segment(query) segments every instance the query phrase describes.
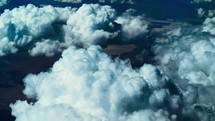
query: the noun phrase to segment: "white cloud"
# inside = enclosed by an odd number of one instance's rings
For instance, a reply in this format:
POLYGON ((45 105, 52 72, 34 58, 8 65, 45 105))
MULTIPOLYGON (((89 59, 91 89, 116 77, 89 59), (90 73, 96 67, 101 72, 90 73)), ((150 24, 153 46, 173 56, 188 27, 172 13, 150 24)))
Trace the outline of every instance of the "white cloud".
POLYGON ((204 9, 200 8, 198 10, 197 8, 197 13, 199 17, 206 17, 210 18, 214 17, 215 11, 215 10, 211 10, 205 11, 204 9))
POLYGON ((11 105, 13 115, 16 116, 16 121, 59 121, 68 121, 72 120, 76 121, 98 121, 102 120, 107 121, 172 121, 178 117, 169 110, 176 110, 177 106, 171 106, 174 105, 180 105, 179 101, 175 101, 181 99, 176 97, 177 94, 169 94, 169 88, 165 85, 169 83, 168 79, 162 74, 162 72, 155 67, 149 64, 143 65, 140 70, 134 70, 128 62, 117 59, 113 60, 104 53, 101 52, 101 48, 97 46, 92 46, 87 49, 76 49, 74 46, 70 47, 62 53, 62 57, 54 64, 50 71, 41 73, 37 75, 33 74, 30 74, 24 79, 25 87, 24 93, 27 97, 37 99, 35 103, 30 104, 25 101, 17 101, 15 104, 11 105))
POLYGON ((122 25, 122 29, 121 33, 122 39, 127 40, 135 39, 136 38, 142 35, 143 35, 148 32, 147 27, 148 29, 148 23, 145 21, 143 16, 131 16, 131 13, 127 12, 125 13, 121 16, 116 19, 116 22, 122 25))
POLYGON ((67 25, 62 27, 65 32, 64 40, 70 44, 70 41, 73 40, 73 43, 77 43, 82 45, 87 46, 94 44, 97 44, 103 41, 105 42, 108 39, 110 39, 116 36, 117 34, 117 32, 112 32, 114 33, 108 32, 108 28, 109 30, 111 26, 110 26, 115 18, 115 14, 116 14, 115 10, 113 9, 109 6, 101 6, 97 4, 93 5, 88 5, 84 4, 83 6, 78 9, 75 13, 71 15, 67 21, 67 25))
MULTIPOLYGON (((215 117, 214 111, 204 110, 204 105, 210 105, 214 106, 215 102, 213 96, 214 89, 215 85, 215 80, 214 76, 215 68, 214 70, 215 64, 214 65, 215 57, 215 40, 213 30, 208 30, 206 34, 201 31, 206 31, 205 27, 211 27, 212 23, 208 22, 207 18, 202 27, 196 27, 190 26, 177 29, 174 30, 165 34, 163 38, 157 38, 157 45, 154 46, 154 49, 156 57, 155 58, 164 72, 175 83, 180 86, 182 90, 186 89, 187 91, 183 92, 184 97, 191 97, 184 100, 187 106, 185 113, 189 113, 191 109, 188 105, 193 105, 194 109, 199 111, 196 115, 199 119, 204 120, 208 120, 215 117), (198 103, 199 106, 194 106, 193 103, 198 103), (173 34, 177 32, 179 34, 173 34)), ((193 115, 192 113, 189 115, 193 115)))
POLYGON ((19 50, 18 49, 14 47, 14 42, 10 42, 7 38, 3 38, 0 42, 0 56, 3 56, 9 53, 15 53, 19 50))
POLYGON ((193 0, 193 2, 197 3, 204 2, 212 2, 214 0, 193 0))
POLYGON ((103 2, 103 3, 107 2, 112 3, 125 3, 134 4, 136 2, 133 0, 99 0, 99 2, 103 2))
MULTIPOLYGON (((191 30, 185 29, 184 28, 179 30, 181 30, 181 36, 173 36, 169 35, 168 39, 169 41, 163 45, 162 44, 157 46, 156 49, 157 57, 160 61, 163 66, 169 68, 168 64, 172 64, 171 63, 172 60, 176 65, 177 70, 175 70, 179 76, 183 79, 188 79, 190 84, 201 84, 205 86, 211 85, 215 85, 214 75, 213 73, 215 70, 213 69, 214 63, 215 58, 213 56, 215 53, 215 46, 214 48, 215 41, 214 43, 215 38, 211 36, 207 35, 201 34, 201 29, 196 29, 191 30), (189 30, 189 33, 185 32, 189 30)), ((174 31, 178 31, 178 29, 176 30, 172 30, 174 31)), ((162 39, 158 41, 163 41, 162 39)))
MULTIPOLYGON (((122 3, 134 4, 135 2, 135 0, 96 0, 97 2, 104 3, 121 3, 124 4, 122 3)), ((69 3, 77 3, 86 2, 83 0, 53 0, 55 1, 69 3)))
POLYGON ((119 36, 119 32, 122 39, 128 37, 130 37, 126 40, 134 38, 147 32, 147 26, 145 21, 142 21, 143 17, 139 16, 136 17, 134 16, 125 17, 124 15, 117 18, 115 10, 109 6, 101 6, 97 4, 83 4, 79 9, 67 7, 65 8, 61 8, 49 6, 45 6, 40 8, 36 7, 33 5, 22 6, 18 8, 14 8, 13 10, 6 10, 0 17, 0 30, 1 34, 0 37, 0 41, 4 41, 5 46, 1 51, 1 56, 4 55, 17 52, 20 48, 24 48, 32 55, 44 54, 49 56, 54 55, 55 52, 59 52, 71 45, 76 45, 80 46, 87 47, 93 44, 102 44, 106 43, 110 39, 119 36), (118 22, 122 27, 122 29, 116 27, 114 22, 118 22), (120 18, 124 21, 119 21, 119 18, 120 18), (6 39, 9 41, 5 41, 2 39, 6 39), (127 27, 130 30, 126 30, 127 27), (132 26, 135 25, 135 27, 132 26))
POLYGON ((215 27, 214 29, 215 25, 215 22, 214 24, 215 20, 215 17, 211 17, 213 18, 206 18, 206 19, 203 24, 203 30, 201 31, 206 32, 207 32, 211 34, 211 35, 215 35, 215 27))
POLYGON ((68 3, 81 3, 83 1, 81 0, 53 0, 55 1, 68 3))
POLYGON ((8 2, 8 0, 0 0, 0 7, 1 7, 7 4, 8 2))
MULTIPOLYGON (((67 20, 69 15, 75 11, 76 10, 67 7, 65 8, 55 8, 51 6, 47 6, 40 8, 38 8, 32 5, 27 5, 26 7, 22 6, 18 8, 14 8, 12 11, 7 10, 3 13, 1 14, 0 19, 1 23, 0 24, 0 31, 1 33, 0 38, 0 42, 4 41, 6 39, 9 41, 5 42, 5 46, 8 47, 7 50, 14 50, 14 47, 17 51, 18 49, 19 48, 30 48, 35 45, 34 44, 38 42, 42 42, 47 36, 51 36, 52 37, 57 34, 57 33, 53 25, 55 23, 62 22, 67 20)), ((5 49, 2 50, 3 55, 8 54, 9 54, 9 51, 5 52, 5 49)), ((14 52, 16 51, 12 51, 10 52, 14 52)))
POLYGON ((49 39, 47 40, 45 40, 41 42, 37 42, 35 46, 36 47, 34 47, 29 51, 30 55, 34 56, 38 55, 43 54, 47 56, 53 56, 54 54, 59 52, 62 51, 60 46, 61 46, 59 42, 57 41, 53 41, 49 39))
POLYGON ((197 11, 199 17, 203 17, 205 13, 205 11, 201 8, 200 7, 197 11))

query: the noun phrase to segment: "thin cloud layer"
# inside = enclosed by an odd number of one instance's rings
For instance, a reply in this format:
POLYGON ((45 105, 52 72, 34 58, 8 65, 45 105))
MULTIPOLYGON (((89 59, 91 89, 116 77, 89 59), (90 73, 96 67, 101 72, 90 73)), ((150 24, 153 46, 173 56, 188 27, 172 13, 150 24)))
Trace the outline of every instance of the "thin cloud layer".
MULTIPOLYGON (((104 44, 109 40, 114 38, 118 36, 127 37, 127 33, 129 36, 129 38, 134 38, 138 35, 144 35, 147 31, 147 26, 145 21, 141 21, 142 18, 140 16, 136 17, 129 17, 125 18, 126 22, 118 21, 115 10, 109 6, 101 6, 97 4, 83 4, 79 9, 67 7, 65 8, 61 8, 49 6, 45 6, 40 8, 36 7, 33 5, 22 6, 18 8, 14 8, 12 11, 6 10, 0 17, 0 31, 1 33, 0 38, 0 42, 4 44, 5 46, 0 47, 0 56, 6 55, 11 53, 15 53, 19 51, 27 51, 34 56, 40 54, 44 54, 48 56, 53 56, 56 52, 60 52, 64 49, 71 45, 76 45, 80 46, 87 47, 93 44, 104 44), (133 25, 140 25, 144 27, 134 27, 129 30, 125 30, 126 27, 133 25), (132 24, 128 22, 129 19, 132 20, 132 24), (135 31, 136 34, 132 36, 135 31), (121 27, 115 27, 118 26, 123 26, 121 27)), ((120 17, 123 18, 124 16, 120 17)))
POLYGON ((193 0, 193 2, 197 3, 204 2, 212 2, 214 0, 193 0))

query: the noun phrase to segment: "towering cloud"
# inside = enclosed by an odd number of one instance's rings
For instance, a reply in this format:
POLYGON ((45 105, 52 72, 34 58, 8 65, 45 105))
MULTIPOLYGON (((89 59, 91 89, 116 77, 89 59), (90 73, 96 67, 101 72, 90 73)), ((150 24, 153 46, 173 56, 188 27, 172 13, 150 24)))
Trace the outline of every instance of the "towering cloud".
POLYGON ((69 7, 61 8, 49 6, 45 6, 40 8, 36 7, 33 5, 22 6, 18 8, 14 8, 12 11, 6 10, 0 17, 0 33, 1 31, 0 39, 0 43, 3 43, 0 49, 0 56, 2 56, 11 53, 15 53, 20 50, 25 51, 29 51, 31 55, 44 54, 48 56, 54 55, 54 53, 59 52, 71 45, 76 45, 80 46, 87 47, 93 44, 105 44, 108 40, 118 36, 122 36, 122 38, 128 37, 129 40, 143 34, 147 32, 147 23, 143 21, 141 16, 134 17, 130 16, 124 17, 126 16, 118 17, 116 15, 116 11, 109 6, 101 6, 97 4, 91 4, 87 5, 85 4, 78 9, 69 7), (125 29, 134 25, 136 25, 128 30, 125 29), (123 26, 121 27, 116 27, 116 25, 123 26), (137 27, 138 24, 141 27, 137 27))
POLYGON ((47 121, 68 121, 72 120, 77 121, 101 121, 99 120, 109 121, 173 121, 177 119, 179 115, 178 111, 182 113, 181 106, 183 103, 187 104, 192 102, 195 98, 195 93, 183 92, 182 93, 187 94, 182 98, 176 85, 168 86, 171 83, 165 75, 158 69, 155 66, 147 64, 143 65, 140 69, 134 70, 128 62, 117 59, 113 60, 105 54, 101 52, 101 48, 97 46, 92 46, 87 49, 76 49, 73 45, 63 52, 61 59, 55 63, 49 72, 42 72, 38 75, 30 74, 24 79, 25 87, 24 93, 30 98, 36 99, 36 103, 28 103, 25 101, 17 101, 15 104, 11 105, 12 113, 16 118, 17 121, 32 121, 36 120, 47 121), (186 96, 190 94, 194 96, 186 96), (173 88, 175 92, 172 91, 173 88))
POLYGON ((96 44, 101 42, 103 41, 104 42, 108 39, 110 39, 116 36, 119 33, 116 31, 110 32, 111 29, 115 29, 112 27, 114 27, 113 23, 115 19, 116 13, 114 9, 113 9, 109 6, 101 6, 97 4, 93 5, 88 5, 84 4, 83 6, 78 9, 75 13, 71 15, 67 21, 67 25, 63 27, 64 35, 65 33, 64 40, 67 42, 73 41, 73 43, 77 43, 81 45, 88 46, 92 44, 96 44))
POLYGON ((214 73, 215 71, 214 66, 215 68, 214 60, 215 60, 214 56, 215 52, 215 42, 213 26, 214 26, 213 18, 207 18, 204 23, 202 27, 193 27, 191 26, 183 28, 176 29, 167 33, 162 37, 157 39, 157 45, 154 46, 154 50, 156 54, 156 59, 162 69, 168 76, 171 79, 181 87, 182 89, 190 86, 193 87, 197 87, 198 100, 196 101, 197 105, 193 106, 202 113, 198 114, 202 116, 201 120, 206 121, 210 120, 214 120, 215 117, 214 112, 214 108, 215 102, 213 96, 214 89, 215 85, 215 77, 214 73))
POLYGON ((32 5, 27 5, 26 7, 22 6, 18 8, 14 8, 12 11, 6 10, 0 17, 0 31, 1 33, 0 38, 0 42, 5 44, 3 45, 5 45, 1 50, 0 48, 1 56, 10 53, 14 53, 20 49, 21 48, 30 49, 35 46, 34 44, 40 41, 43 41, 50 37, 50 35, 56 35, 57 33, 57 29, 54 25, 61 22, 65 22, 68 18, 69 15, 75 11, 75 9, 67 8, 55 8, 51 6, 46 6, 42 8, 38 8, 32 5))
POLYGON ((122 39, 125 40, 130 41, 128 40, 136 39, 138 37, 142 36, 143 34, 148 32, 147 27, 148 29, 148 23, 144 20, 144 16, 143 15, 141 16, 133 16, 131 15, 133 11, 136 11, 134 10, 130 9, 128 10, 121 16, 116 19, 116 22, 122 25, 122 29, 121 34, 122 39))
MULTIPOLYGON (((102 120, 107 121, 179 121, 183 120, 200 121, 206 121, 213 118, 213 108, 207 105, 202 105, 208 100, 204 98, 212 99, 206 94, 203 95, 203 91, 195 88, 194 84, 201 84, 203 89, 210 84, 190 80, 189 84, 184 83, 184 87, 175 80, 171 81, 162 71, 153 65, 147 64, 138 69, 132 69, 132 68, 128 61, 124 61, 119 59, 112 60, 109 56, 102 52, 100 47, 96 46, 91 46, 87 49, 78 49, 72 45, 62 53, 62 58, 59 59, 48 72, 42 72, 39 74, 29 74, 24 80, 25 86, 24 93, 28 98, 32 98, 37 101, 33 103, 28 103, 25 101, 18 101, 14 104, 11 103, 12 113, 16 118, 17 121, 35 121, 39 120, 44 121, 57 121, 62 120, 68 121, 72 120, 79 121, 98 121, 102 120)), ((191 72, 186 71, 181 73, 189 75, 194 70, 189 69, 193 67, 189 65, 185 65, 191 72)), ((172 79, 173 75, 170 76, 171 72, 166 74, 172 79)), ((168 71, 164 69, 165 73, 168 71)), ((167 67, 171 67, 169 64, 167 67)), ((176 70, 171 71, 176 72, 176 70)))
MULTIPOLYGON (((94 44, 104 44, 110 40, 127 41, 133 41, 148 32, 148 24, 144 19, 144 15, 136 16, 132 15, 131 9, 119 16, 114 9, 109 6, 101 6, 97 4, 85 4, 78 8, 59 8, 50 6, 46 6, 39 8, 32 5, 25 6, 5 11, 0 17, 0 33, 0 55, 4 55, 21 51, 27 51, 32 55, 44 54, 50 56, 63 51, 62 56, 53 66, 49 71, 36 74, 28 74, 24 80, 25 85, 24 94, 29 98, 33 98, 36 102, 18 101, 10 106, 17 121, 118 121, 209 121, 215 119, 214 105, 215 69, 215 45, 214 18, 207 18, 201 26, 196 27, 192 26, 188 26, 176 29, 163 34, 152 44, 156 44, 151 48, 154 52, 156 65, 146 64, 139 68, 133 69, 129 61, 118 59, 120 58, 113 59, 103 52, 101 47, 94 44)), ((203 15, 202 10, 199 10, 199 14, 203 15)))

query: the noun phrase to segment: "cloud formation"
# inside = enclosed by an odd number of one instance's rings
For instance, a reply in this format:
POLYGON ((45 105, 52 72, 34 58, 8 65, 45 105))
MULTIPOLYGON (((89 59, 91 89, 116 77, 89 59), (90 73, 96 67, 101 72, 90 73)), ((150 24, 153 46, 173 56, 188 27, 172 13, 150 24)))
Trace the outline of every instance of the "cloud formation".
POLYGON ((83 1, 81 0, 53 0, 59 2, 72 3, 81 3, 83 1))
POLYGON ((177 67, 177 74, 183 79, 188 79, 190 84, 200 84, 206 86, 213 85, 215 84, 214 75, 213 73, 215 70, 213 69, 214 61, 213 55, 215 51, 214 42, 215 38, 211 36, 207 35, 201 34, 201 30, 197 29, 199 28, 189 30, 185 28, 179 28, 168 33, 168 38, 157 40, 160 42, 165 42, 164 47, 161 47, 163 45, 158 45, 159 47, 156 47, 157 58, 160 60, 161 64, 168 67, 168 66, 171 62, 175 62, 177 67))
POLYGON ((38 42, 42 41, 46 39, 48 35, 56 35, 56 28, 54 28, 53 24, 58 22, 65 21, 67 20, 69 15, 76 10, 67 7, 65 8, 55 8, 51 6, 47 6, 40 8, 38 8, 33 5, 27 5, 26 7, 22 6, 18 8, 15 8, 11 11, 7 10, 3 13, 1 14, 0 19, 1 23, 0 24, 0 31, 1 33, 0 38, 0 42, 4 42, 5 44, 4 49, 1 49, 1 56, 10 53, 14 53, 18 51, 20 49, 31 49, 34 44, 38 42), (10 49, 13 48, 15 49, 10 49))
POLYGON ((181 93, 187 94, 182 98, 176 85, 167 86, 172 84, 164 74, 155 66, 148 64, 143 65, 140 69, 133 69, 129 63, 129 62, 118 59, 113 60, 103 52, 101 52, 101 48, 97 46, 91 46, 87 49, 77 49, 73 45, 62 53, 62 57, 54 64, 50 71, 46 72, 42 72, 38 75, 30 74, 24 79, 25 86, 24 94, 29 98, 37 99, 35 103, 28 103, 25 101, 18 101, 14 104, 11 105, 12 113, 16 118, 17 121, 32 121, 36 120, 47 121, 68 121, 72 120, 77 121, 125 121, 175 121, 180 116, 177 112, 182 112, 181 107, 182 104, 186 105, 192 102, 193 97, 186 95, 194 95, 194 93, 183 92, 181 93), (177 90, 174 93, 171 89, 177 90))
POLYGON ((7 4, 8 2, 8 0, 0 0, 0 7, 1 7, 7 4))
POLYGON ((11 53, 15 53, 20 50, 27 51, 32 55, 44 54, 48 56, 52 56, 56 53, 63 51, 62 56, 53 66, 49 71, 38 74, 30 74, 24 79, 25 87, 24 93, 28 98, 32 98, 37 101, 30 103, 26 101, 18 101, 14 104, 11 104, 12 112, 17 121, 44 121, 68 121, 72 120, 77 121, 182 121, 207 121, 215 118, 214 107, 215 103, 213 99, 215 83, 214 67, 215 55, 215 33, 213 29, 214 23, 214 18, 207 18, 201 27, 188 26, 164 33, 161 37, 157 39, 152 49, 155 55, 156 66, 149 64, 145 64, 138 69, 133 69, 128 61, 118 59, 114 59, 103 53, 101 47, 92 45, 105 43, 116 38, 121 38, 117 41, 132 41, 148 32, 148 23, 144 20, 144 16, 134 16, 130 10, 119 16, 114 9, 109 6, 101 6, 97 4, 84 5, 79 8, 58 8, 50 6, 39 8, 32 5, 16 8, 13 10, 4 12, 0 17, 3 21, 0 25, 0 30, 3 34, 0 37, 0 54, 3 55, 11 53), (48 20, 40 23, 41 19, 48 20), (85 47, 85 49, 80 49, 80 47, 85 47))
POLYGON ((215 17, 209 17, 211 18, 206 18, 206 19, 203 24, 203 30, 201 31, 206 32, 212 34, 210 35, 215 35, 215 27, 214 29, 215 25, 215 22, 214 24, 215 20, 215 17))
POLYGON ((99 2, 108 3, 123 3, 134 4, 135 2, 135 0, 99 0, 99 2))
POLYGON ((193 2, 197 3, 204 2, 212 2, 214 0, 193 0, 193 2))
POLYGON ((211 18, 214 17, 215 13, 215 10, 211 10, 205 11, 204 9, 200 8, 198 10, 197 8, 197 13, 199 17, 211 18))
POLYGON ((144 16, 143 15, 141 16, 132 16, 132 12, 136 10, 129 9, 131 10, 127 10, 124 14, 123 12, 123 15, 118 17, 116 20, 116 22, 120 24, 122 27, 121 36, 123 40, 128 41, 134 39, 143 35, 143 33, 147 33, 148 31, 148 23, 144 20, 144 16))
POLYGON ((199 95, 196 101, 194 107, 195 110, 198 110, 199 114, 197 115, 200 117, 201 121, 205 121, 214 120, 215 116, 214 109, 213 109, 215 104, 214 100, 213 95, 215 84, 215 77, 214 73, 215 71, 214 67, 215 67, 214 61, 215 49, 215 39, 213 30, 212 25, 214 27, 213 18, 207 18, 201 27, 195 27, 191 26, 179 28, 171 31, 165 34, 161 37, 156 40, 157 44, 154 47, 154 51, 156 56, 155 59, 157 60, 158 64, 162 69, 167 76, 183 89, 190 87, 195 87, 197 90, 192 92, 199 95))
MULTIPOLYGON (((94 0, 101 3, 119 3, 124 4, 122 3, 134 4, 135 2, 135 0, 94 0)), ((53 0, 55 1, 69 3, 75 3, 88 2, 85 0, 53 0)))
POLYGON ((1 33, 0 38, 0 42, 6 46, 0 48, 0 56, 2 56, 11 53, 15 53, 18 51, 28 51, 32 55, 44 54, 48 56, 54 55, 55 52, 60 52, 64 49, 71 45, 76 45, 80 46, 87 47, 93 44, 102 44, 106 43, 110 39, 112 39, 118 36, 122 36, 122 38, 129 36, 129 39, 135 38, 136 36, 144 34, 147 32, 147 26, 145 21, 142 21, 143 17, 139 16, 119 17, 116 16, 116 11, 109 6, 103 6, 96 4, 83 4, 79 9, 67 7, 61 8, 50 6, 46 6, 39 8, 33 5, 22 6, 18 8, 14 8, 13 10, 6 10, 0 17, 0 31, 1 33), (128 30, 125 29, 128 27, 133 26, 134 24, 135 26, 128 30), (121 26, 120 28, 115 25, 121 26), (121 21, 119 20, 121 17, 121 21), (133 35, 131 34, 136 33, 133 35))

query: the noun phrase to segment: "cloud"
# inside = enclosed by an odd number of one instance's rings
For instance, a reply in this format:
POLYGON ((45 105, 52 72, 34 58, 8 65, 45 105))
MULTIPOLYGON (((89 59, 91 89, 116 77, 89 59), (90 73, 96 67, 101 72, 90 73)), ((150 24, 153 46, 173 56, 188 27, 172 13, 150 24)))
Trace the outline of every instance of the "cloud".
POLYGON ((201 8, 200 7, 197 11, 197 13, 199 17, 203 17, 205 13, 205 11, 201 8))
POLYGON ((22 6, 18 8, 15 8, 11 11, 7 10, 3 13, 1 14, 0 19, 1 23, 0 24, 0 31, 1 33, 0 38, 0 42, 4 41, 5 45, 4 49, 1 49, 2 54, 0 55, 3 55, 16 52, 20 49, 22 49, 27 50, 32 48, 37 42, 41 42, 47 38, 53 37, 57 37, 53 35, 57 35, 57 30, 54 25, 61 22, 65 22, 68 18, 69 15, 75 11, 75 9, 72 9, 68 7, 64 8, 55 8, 51 6, 47 6, 40 8, 38 8, 33 5, 27 5, 26 7, 22 6), (12 51, 12 50, 16 50, 17 51, 12 51))
POLYGON ((212 2, 214 0, 193 0, 194 3, 207 2, 212 2))
POLYGON ((101 6, 97 4, 93 5, 89 5, 85 4, 83 6, 78 9, 75 13, 71 15, 67 21, 67 25, 65 26, 63 26, 63 30, 65 33, 64 40, 67 42, 73 40, 73 43, 82 44, 80 45, 88 46, 90 45, 99 43, 103 41, 105 42, 108 39, 114 38, 118 34, 117 31, 113 32, 108 31, 111 29, 111 28, 115 18, 116 14, 115 10, 113 9, 109 6, 101 6))
MULTIPOLYGON (((105 3, 119 3, 124 4, 122 3, 134 4, 135 2, 135 0, 96 0, 96 2, 105 3)), ((88 2, 85 0, 53 0, 59 2, 72 3, 77 3, 88 2)))
POLYGON ((135 0, 99 0, 99 2, 108 3, 123 3, 134 4, 135 2, 135 0))
POLYGON ((193 100, 196 96, 191 91, 183 94, 190 94, 191 96, 180 98, 181 94, 172 91, 172 89, 177 90, 176 85, 168 86, 171 83, 165 75, 155 66, 148 64, 143 65, 140 69, 133 69, 129 63, 129 62, 118 59, 113 60, 103 52, 101 52, 101 48, 97 46, 91 46, 87 49, 78 49, 72 46, 62 52, 62 56, 53 66, 48 72, 42 72, 39 74, 29 74, 24 80, 25 85, 24 94, 29 98, 37 99, 35 103, 28 103, 25 101, 18 101, 14 104, 11 105, 12 113, 16 118, 17 121, 32 121, 40 120, 52 121, 59 120, 68 121, 72 120, 77 121, 101 121, 99 120, 109 121, 172 121, 176 120, 179 115, 175 112, 181 112, 181 102, 188 101, 185 105, 193 102, 188 100, 193 100))
POLYGON ((214 30, 215 24, 214 25, 215 19, 215 17, 210 17, 212 18, 206 18, 206 19, 203 24, 203 30, 201 31, 209 33, 212 35, 215 35, 215 28, 214 30))
MULTIPOLYGON (((211 10, 205 11, 205 10, 201 8, 200 7, 197 11, 198 16, 201 17, 209 18, 213 18, 215 13, 215 10, 211 10)), ((206 22, 206 24, 207 24, 207 23, 206 22)))
POLYGON ((0 42, 4 43, 4 48, 2 47, 0 56, 20 51, 28 51, 32 55, 44 54, 48 56, 54 55, 56 52, 60 52, 66 48, 71 45, 76 45, 84 47, 88 47, 93 44, 104 44, 108 42, 108 40, 121 36, 122 40, 123 39, 128 36, 129 41, 135 41, 131 39, 147 32, 147 26, 145 21, 142 21, 143 17, 139 16, 116 16, 117 14, 115 10, 109 6, 103 6, 96 4, 84 4, 79 8, 71 8, 69 7, 61 8, 50 6, 46 6, 39 8, 33 5, 22 6, 11 10, 6 10, 0 17, 0 31, 1 33, 0 38, 0 42), (131 27, 131 29, 127 30, 125 29, 131 27), (122 26, 120 28, 116 26, 122 26), (136 25, 133 27, 130 26, 136 25))
POLYGON ((53 0, 59 2, 72 3, 81 3, 83 1, 81 0, 53 0))
POLYGON ((186 96, 187 94, 191 97, 187 102, 194 102, 198 105, 194 105, 194 109, 198 111, 197 115, 201 120, 206 121, 215 118, 213 107, 214 107, 215 103, 213 99, 213 95, 215 84, 214 72, 215 72, 214 56, 215 54, 215 40, 212 25, 213 27, 213 18, 207 18, 202 26, 196 26, 198 27, 190 26, 184 27, 173 30, 163 35, 163 37, 157 38, 156 43, 153 49, 155 53, 155 59, 158 63, 158 64, 167 76, 177 84, 182 90, 187 89, 187 92, 182 93, 186 96), (207 110, 205 107, 212 107, 207 110), (195 95, 199 96, 195 99, 195 95), (187 88, 194 88, 191 90, 187 88), (190 96, 193 95, 194 97, 190 96), (189 92, 189 94, 186 93, 189 92))
POLYGON ((30 55, 34 56, 38 55, 42 55, 45 54, 47 56, 52 56, 56 53, 58 53, 62 51, 61 47, 58 46, 61 46, 59 42, 57 41, 53 41, 49 39, 46 40, 41 41, 43 42, 37 42, 35 46, 36 47, 34 47, 30 50, 29 51, 30 55))
POLYGON ((214 52, 215 52, 214 43, 215 38, 212 36, 203 33, 200 31, 202 30, 197 28, 188 30, 188 29, 184 28, 173 30, 171 34, 168 38, 164 38, 167 40, 159 39, 160 43, 162 41, 166 41, 166 42, 163 47, 160 47, 164 44, 158 45, 155 50, 157 54, 157 57, 160 61, 163 66, 168 67, 168 63, 169 64, 174 61, 176 68, 175 66, 178 75, 183 79, 188 79, 190 84, 200 84, 205 86, 214 85, 215 82, 213 72, 213 67, 214 63, 213 62, 215 58, 213 58, 214 52), (180 36, 176 36, 172 34, 177 31, 181 32, 180 33, 180 36))
POLYGON ((148 29, 148 23, 144 20, 144 16, 143 15, 141 16, 134 16, 130 15, 133 14, 130 12, 135 11, 131 9, 129 10, 128 10, 121 16, 116 19, 116 22, 122 25, 122 29, 121 33, 122 39, 126 40, 128 41, 132 39, 136 39, 136 38, 141 36, 148 32, 147 27, 148 29))
POLYGON ((0 0, 0 7, 1 7, 7 4, 8 2, 8 0, 0 0))

